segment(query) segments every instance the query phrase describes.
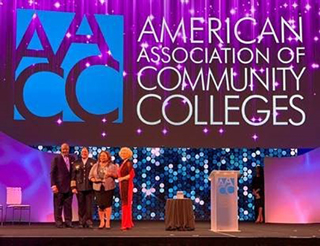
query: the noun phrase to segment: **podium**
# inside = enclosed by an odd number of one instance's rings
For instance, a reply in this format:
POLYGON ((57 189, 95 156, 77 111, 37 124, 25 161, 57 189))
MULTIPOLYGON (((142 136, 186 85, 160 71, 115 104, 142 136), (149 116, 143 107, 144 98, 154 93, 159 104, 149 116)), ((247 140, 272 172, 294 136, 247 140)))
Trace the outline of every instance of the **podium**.
POLYGON ((211 181, 211 231, 239 232, 238 225, 238 184, 237 180, 240 173, 239 171, 212 171, 208 179, 211 181))

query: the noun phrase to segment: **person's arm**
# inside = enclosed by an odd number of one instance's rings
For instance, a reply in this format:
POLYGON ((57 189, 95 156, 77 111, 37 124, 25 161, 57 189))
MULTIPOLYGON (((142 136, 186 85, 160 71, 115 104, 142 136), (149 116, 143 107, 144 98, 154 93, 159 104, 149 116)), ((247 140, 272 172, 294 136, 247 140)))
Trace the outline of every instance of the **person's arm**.
POLYGON ((52 162, 51 163, 50 177, 51 181, 51 188, 53 192, 54 193, 58 193, 57 183, 56 178, 57 180, 57 169, 58 169, 56 161, 57 158, 53 158, 52 162))
POLYGON ((122 177, 118 177, 118 181, 120 181, 120 182, 125 180, 129 180, 130 178, 130 174, 127 175, 122 177))
POLYGON ((74 163, 72 164, 71 179, 71 185, 72 193, 77 194, 76 183, 76 163, 74 163))
POLYGON ((120 182, 125 180, 129 180, 131 178, 130 173, 133 168, 132 164, 129 160, 126 164, 127 166, 127 170, 129 174, 125 176, 121 177, 118 178, 118 179, 120 182))
POLYGON ((113 168, 113 173, 112 177, 115 179, 119 178, 118 177, 118 168, 115 164, 114 170, 113 168))
POLYGON ((94 173, 94 169, 95 171, 96 164, 94 164, 89 173, 88 179, 92 182, 95 182, 94 173))
POLYGON ((262 178, 261 188, 260 191, 261 189, 261 194, 264 195, 265 188, 264 183, 264 178, 262 178))
POLYGON ((95 177, 95 173, 97 172, 97 166, 98 168, 97 164, 94 164, 90 171, 89 176, 90 177, 88 177, 91 182, 95 183, 97 182, 101 182, 101 180, 95 177))
POLYGON ((260 197, 260 190, 258 182, 257 177, 255 177, 253 178, 252 187, 252 192, 256 199, 259 199, 260 197))
POLYGON ((253 194, 255 195, 259 194, 260 190, 261 189, 253 189, 253 194))

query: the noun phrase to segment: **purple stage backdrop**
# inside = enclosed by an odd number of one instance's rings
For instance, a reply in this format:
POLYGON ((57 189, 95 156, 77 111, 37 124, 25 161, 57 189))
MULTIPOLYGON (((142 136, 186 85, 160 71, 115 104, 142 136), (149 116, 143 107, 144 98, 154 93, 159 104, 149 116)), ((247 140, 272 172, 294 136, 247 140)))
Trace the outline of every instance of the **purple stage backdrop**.
POLYGON ((320 178, 319 180, 320 172, 320 149, 317 149, 300 156, 285 158, 265 158, 265 219, 267 223, 320 223, 320 209, 318 204, 320 203, 320 178))
MULTIPOLYGON (((0 204, 5 205, 6 203, 6 187, 22 187, 22 203, 31 205, 32 212, 31 217, 32 222, 53 222, 53 196, 51 191, 50 178, 50 163, 55 154, 44 153, 16 141, 0 132, 0 200, 0 204)), ((77 212, 76 199, 73 199, 73 211, 74 221, 78 218, 77 212)), ((8 210, 7 218, 10 220, 12 216, 11 210, 8 210)))
POLYGON ((66 140, 73 145, 208 147, 316 147, 320 145, 319 82, 319 29, 319 0, 269 0, 263 1, 249 0, 112 0, 0 0, 0 94, 0 130, 25 144, 59 144, 66 140))
POLYGON ((0 132, 0 150, 1 154, 0 175, 0 204, 6 204, 6 187, 21 187, 23 191, 22 200, 23 204, 30 204, 33 212, 31 220, 42 222, 51 221, 53 218, 53 198, 50 186, 50 163, 54 155, 52 154, 43 153, 37 150, 20 143, 10 138, 4 134, 0 132))

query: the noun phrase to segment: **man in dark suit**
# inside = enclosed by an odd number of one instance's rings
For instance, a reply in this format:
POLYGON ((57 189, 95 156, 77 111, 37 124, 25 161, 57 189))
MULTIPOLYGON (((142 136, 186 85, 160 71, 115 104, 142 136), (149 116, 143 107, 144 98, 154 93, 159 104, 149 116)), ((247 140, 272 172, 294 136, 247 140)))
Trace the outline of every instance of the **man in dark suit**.
POLYGON ((54 215, 56 226, 59 228, 63 228, 62 215, 62 210, 64 211, 65 225, 67 227, 72 228, 72 199, 73 195, 71 191, 70 183, 71 181, 71 177, 72 165, 75 160, 73 156, 69 154, 69 145, 64 142, 61 146, 61 155, 57 156, 52 160, 50 176, 51 176, 51 187, 54 194, 54 215))
POLYGON ((93 194, 92 182, 89 179, 89 174, 92 167, 97 161, 89 157, 89 151, 85 146, 81 151, 81 158, 74 162, 72 168, 72 174, 71 183, 72 193, 77 194, 78 206, 79 224, 79 228, 87 227, 92 229, 93 227, 92 216, 93 194))

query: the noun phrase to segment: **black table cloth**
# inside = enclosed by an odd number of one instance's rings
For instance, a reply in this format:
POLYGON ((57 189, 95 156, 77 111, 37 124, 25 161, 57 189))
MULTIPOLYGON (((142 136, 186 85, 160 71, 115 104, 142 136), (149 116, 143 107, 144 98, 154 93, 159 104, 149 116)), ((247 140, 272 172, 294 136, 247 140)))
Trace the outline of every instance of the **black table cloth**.
POLYGON ((194 218, 193 207, 191 199, 169 199, 166 201, 165 216, 165 229, 168 230, 176 230, 187 231, 194 230, 195 228, 195 222, 194 218))

